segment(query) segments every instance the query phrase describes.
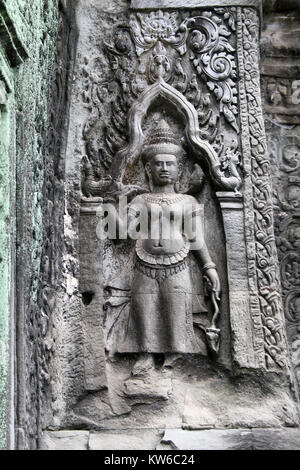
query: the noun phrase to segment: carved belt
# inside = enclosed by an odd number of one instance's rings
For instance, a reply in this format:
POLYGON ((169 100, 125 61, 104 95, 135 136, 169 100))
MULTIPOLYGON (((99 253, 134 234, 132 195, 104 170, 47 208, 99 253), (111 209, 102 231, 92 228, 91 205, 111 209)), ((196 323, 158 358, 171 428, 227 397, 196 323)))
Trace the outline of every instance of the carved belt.
POLYGON ((180 272, 187 268, 187 263, 185 259, 181 261, 174 265, 169 266, 163 265, 157 265, 153 266, 146 263, 138 258, 136 258, 135 268, 140 272, 151 278, 156 280, 159 282, 164 280, 171 276, 180 272))
POLYGON ((189 252, 190 248, 189 241, 186 240, 184 245, 182 249, 176 253, 171 254, 155 255, 148 252, 143 248, 143 240, 139 239, 136 243, 136 247, 135 248, 137 257, 147 265, 158 266, 156 265, 168 266, 173 265, 173 266, 177 265, 186 258, 189 252))

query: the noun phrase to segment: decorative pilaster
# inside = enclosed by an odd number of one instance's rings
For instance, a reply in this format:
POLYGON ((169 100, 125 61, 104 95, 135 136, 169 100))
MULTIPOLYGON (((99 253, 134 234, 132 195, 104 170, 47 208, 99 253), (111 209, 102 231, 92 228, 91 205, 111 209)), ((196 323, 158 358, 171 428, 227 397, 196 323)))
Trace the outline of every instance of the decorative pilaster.
MULTIPOLYGON (((281 369, 288 366, 287 346, 280 287, 278 275, 278 261, 275 244, 269 162, 267 156, 267 150, 260 93, 259 68, 259 19, 257 13, 252 9, 245 9, 237 8, 237 30, 239 67, 241 78, 240 85, 240 108, 242 131, 243 161, 245 173, 245 229, 247 244, 249 290, 251 299, 251 312, 254 328, 257 324, 258 312, 261 316, 261 321, 264 337, 263 347, 267 369, 281 369)), ((262 357, 260 333, 256 341, 259 357, 262 357)))
POLYGON ((105 359, 105 348, 103 326, 101 313, 103 309, 103 286, 94 262, 96 258, 100 266, 100 272, 103 272, 102 253, 103 247, 97 237, 97 225, 99 218, 97 214, 97 210, 102 199, 98 200, 82 202, 81 209, 80 238, 80 261, 81 259, 79 288, 82 299, 82 308, 81 306, 83 334, 84 339, 85 389, 89 391, 93 391, 100 390, 107 387, 105 359))
POLYGON ((13 380, 14 366, 14 252, 14 243, 15 221, 12 215, 14 212, 14 189, 15 185, 14 176, 14 156, 12 152, 12 145, 11 138, 13 134, 13 117, 11 110, 12 99, 8 92, 8 88, 4 80, 0 80, 0 197, 0 449, 12 448, 14 444, 14 425, 13 421, 14 417, 14 384, 13 380))
POLYGON ((248 277, 248 264, 244 218, 244 207, 242 195, 230 192, 217 192, 217 195, 222 213, 225 233, 227 257, 227 267, 229 290, 230 320, 232 336, 232 346, 234 363, 240 367, 255 368, 261 366, 257 352, 257 337, 259 333, 262 339, 261 319, 259 313, 256 318, 256 324, 251 316, 251 307, 248 277), (253 329, 253 324, 256 326, 256 330, 253 329))

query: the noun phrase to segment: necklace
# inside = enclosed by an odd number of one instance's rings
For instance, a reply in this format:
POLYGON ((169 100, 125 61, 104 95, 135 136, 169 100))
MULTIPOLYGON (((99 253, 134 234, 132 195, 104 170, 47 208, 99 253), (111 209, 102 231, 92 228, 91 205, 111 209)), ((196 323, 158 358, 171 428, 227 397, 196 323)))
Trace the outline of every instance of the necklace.
POLYGON ((152 193, 150 194, 143 194, 142 197, 149 203, 163 205, 170 205, 180 201, 184 201, 184 195, 180 194, 159 193, 152 193))

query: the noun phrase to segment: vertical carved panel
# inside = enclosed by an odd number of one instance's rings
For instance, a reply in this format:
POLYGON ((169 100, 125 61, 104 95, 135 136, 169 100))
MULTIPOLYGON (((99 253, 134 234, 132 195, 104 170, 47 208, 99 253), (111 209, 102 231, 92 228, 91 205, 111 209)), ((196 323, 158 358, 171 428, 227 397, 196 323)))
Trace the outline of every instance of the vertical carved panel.
POLYGON ((246 95, 248 119, 245 138, 245 147, 248 152, 248 165, 246 171, 251 172, 248 197, 248 205, 252 206, 250 210, 246 209, 247 224, 245 232, 254 237, 251 241, 248 249, 249 263, 249 284, 254 295, 252 306, 255 317, 259 308, 264 335, 264 347, 266 363, 268 368, 277 367, 281 368, 285 366, 286 347, 285 332, 283 328, 283 317, 279 283, 273 226, 272 205, 270 179, 270 164, 267 158, 267 150, 261 104, 259 83, 258 42, 259 26, 258 17, 255 11, 250 9, 244 9, 243 11, 239 10, 240 32, 243 44, 243 61, 244 83, 246 95))
POLYGON ((278 160, 280 181, 277 188, 274 188, 276 241, 280 266, 281 282, 288 337, 290 346, 292 364, 294 366, 298 384, 300 383, 299 337, 300 319, 299 313, 300 297, 299 289, 300 285, 299 271, 300 267, 300 252, 299 248, 300 224, 299 195, 300 197, 300 175, 298 161, 298 157, 300 154, 300 142, 297 136, 289 136, 282 139, 279 145, 279 151, 270 145, 271 149, 271 154, 278 160))
POLYGON ((269 160, 271 167, 275 230, 277 249, 280 267, 280 276, 288 342, 291 358, 298 384, 300 384, 300 363, 299 356, 300 346, 299 289, 299 240, 300 220, 299 216, 300 176, 299 102, 299 42, 297 38, 299 27, 299 17, 290 4, 290 12, 273 13, 266 17, 265 28, 262 33, 262 49, 264 54, 262 64, 262 89, 264 101, 265 122, 267 131, 269 160), (275 27, 280 19, 280 29, 275 27))

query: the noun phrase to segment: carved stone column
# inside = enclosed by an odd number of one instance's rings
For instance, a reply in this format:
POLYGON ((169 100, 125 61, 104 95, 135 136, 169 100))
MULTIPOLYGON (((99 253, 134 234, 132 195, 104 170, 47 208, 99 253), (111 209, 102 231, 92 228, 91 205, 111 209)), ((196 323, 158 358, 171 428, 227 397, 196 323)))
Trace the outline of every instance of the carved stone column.
POLYGON ((232 347, 234 360, 239 367, 246 367, 252 368, 264 366, 263 341, 263 336, 261 316, 258 310, 255 320, 251 314, 250 295, 249 291, 248 268, 248 262, 246 249, 244 217, 243 208, 244 210, 243 200, 242 196, 236 193, 226 192, 217 192, 217 196, 221 207, 225 232, 227 252, 227 266, 229 289, 230 315, 230 319, 232 334, 232 347))
POLYGON ((299 215, 300 161, 300 76, 299 17, 297 9, 299 6, 297 2, 276 2, 276 6, 271 2, 267 2, 268 12, 265 17, 265 24, 261 39, 261 43, 263 54, 261 84, 263 100, 273 191, 275 232, 279 260, 282 294, 288 339, 292 362, 299 387, 300 381, 300 362, 299 349, 300 345, 299 286, 299 245, 300 223, 299 215))
MULTIPOLYGON (((100 206, 97 200, 93 203, 82 203, 81 213, 82 221, 80 236, 80 256, 82 260, 80 274, 81 274, 80 285, 80 289, 82 293, 82 319, 84 334, 85 382, 86 390, 92 391, 101 389, 107 387, 105 368, 104 338, 103 327, 99 313, 103 307, 103 284, 99 276, 99 272, 95 267, 95 258, 98 259, 97 267, 101 263, 103 246, 96 237, 90 237, 91 233, 96 235, 97 225, 99 219, 97 217, 97 208, 100 206)), ((100 265, 100 272, 103 271, 103 265, 100 265)))

